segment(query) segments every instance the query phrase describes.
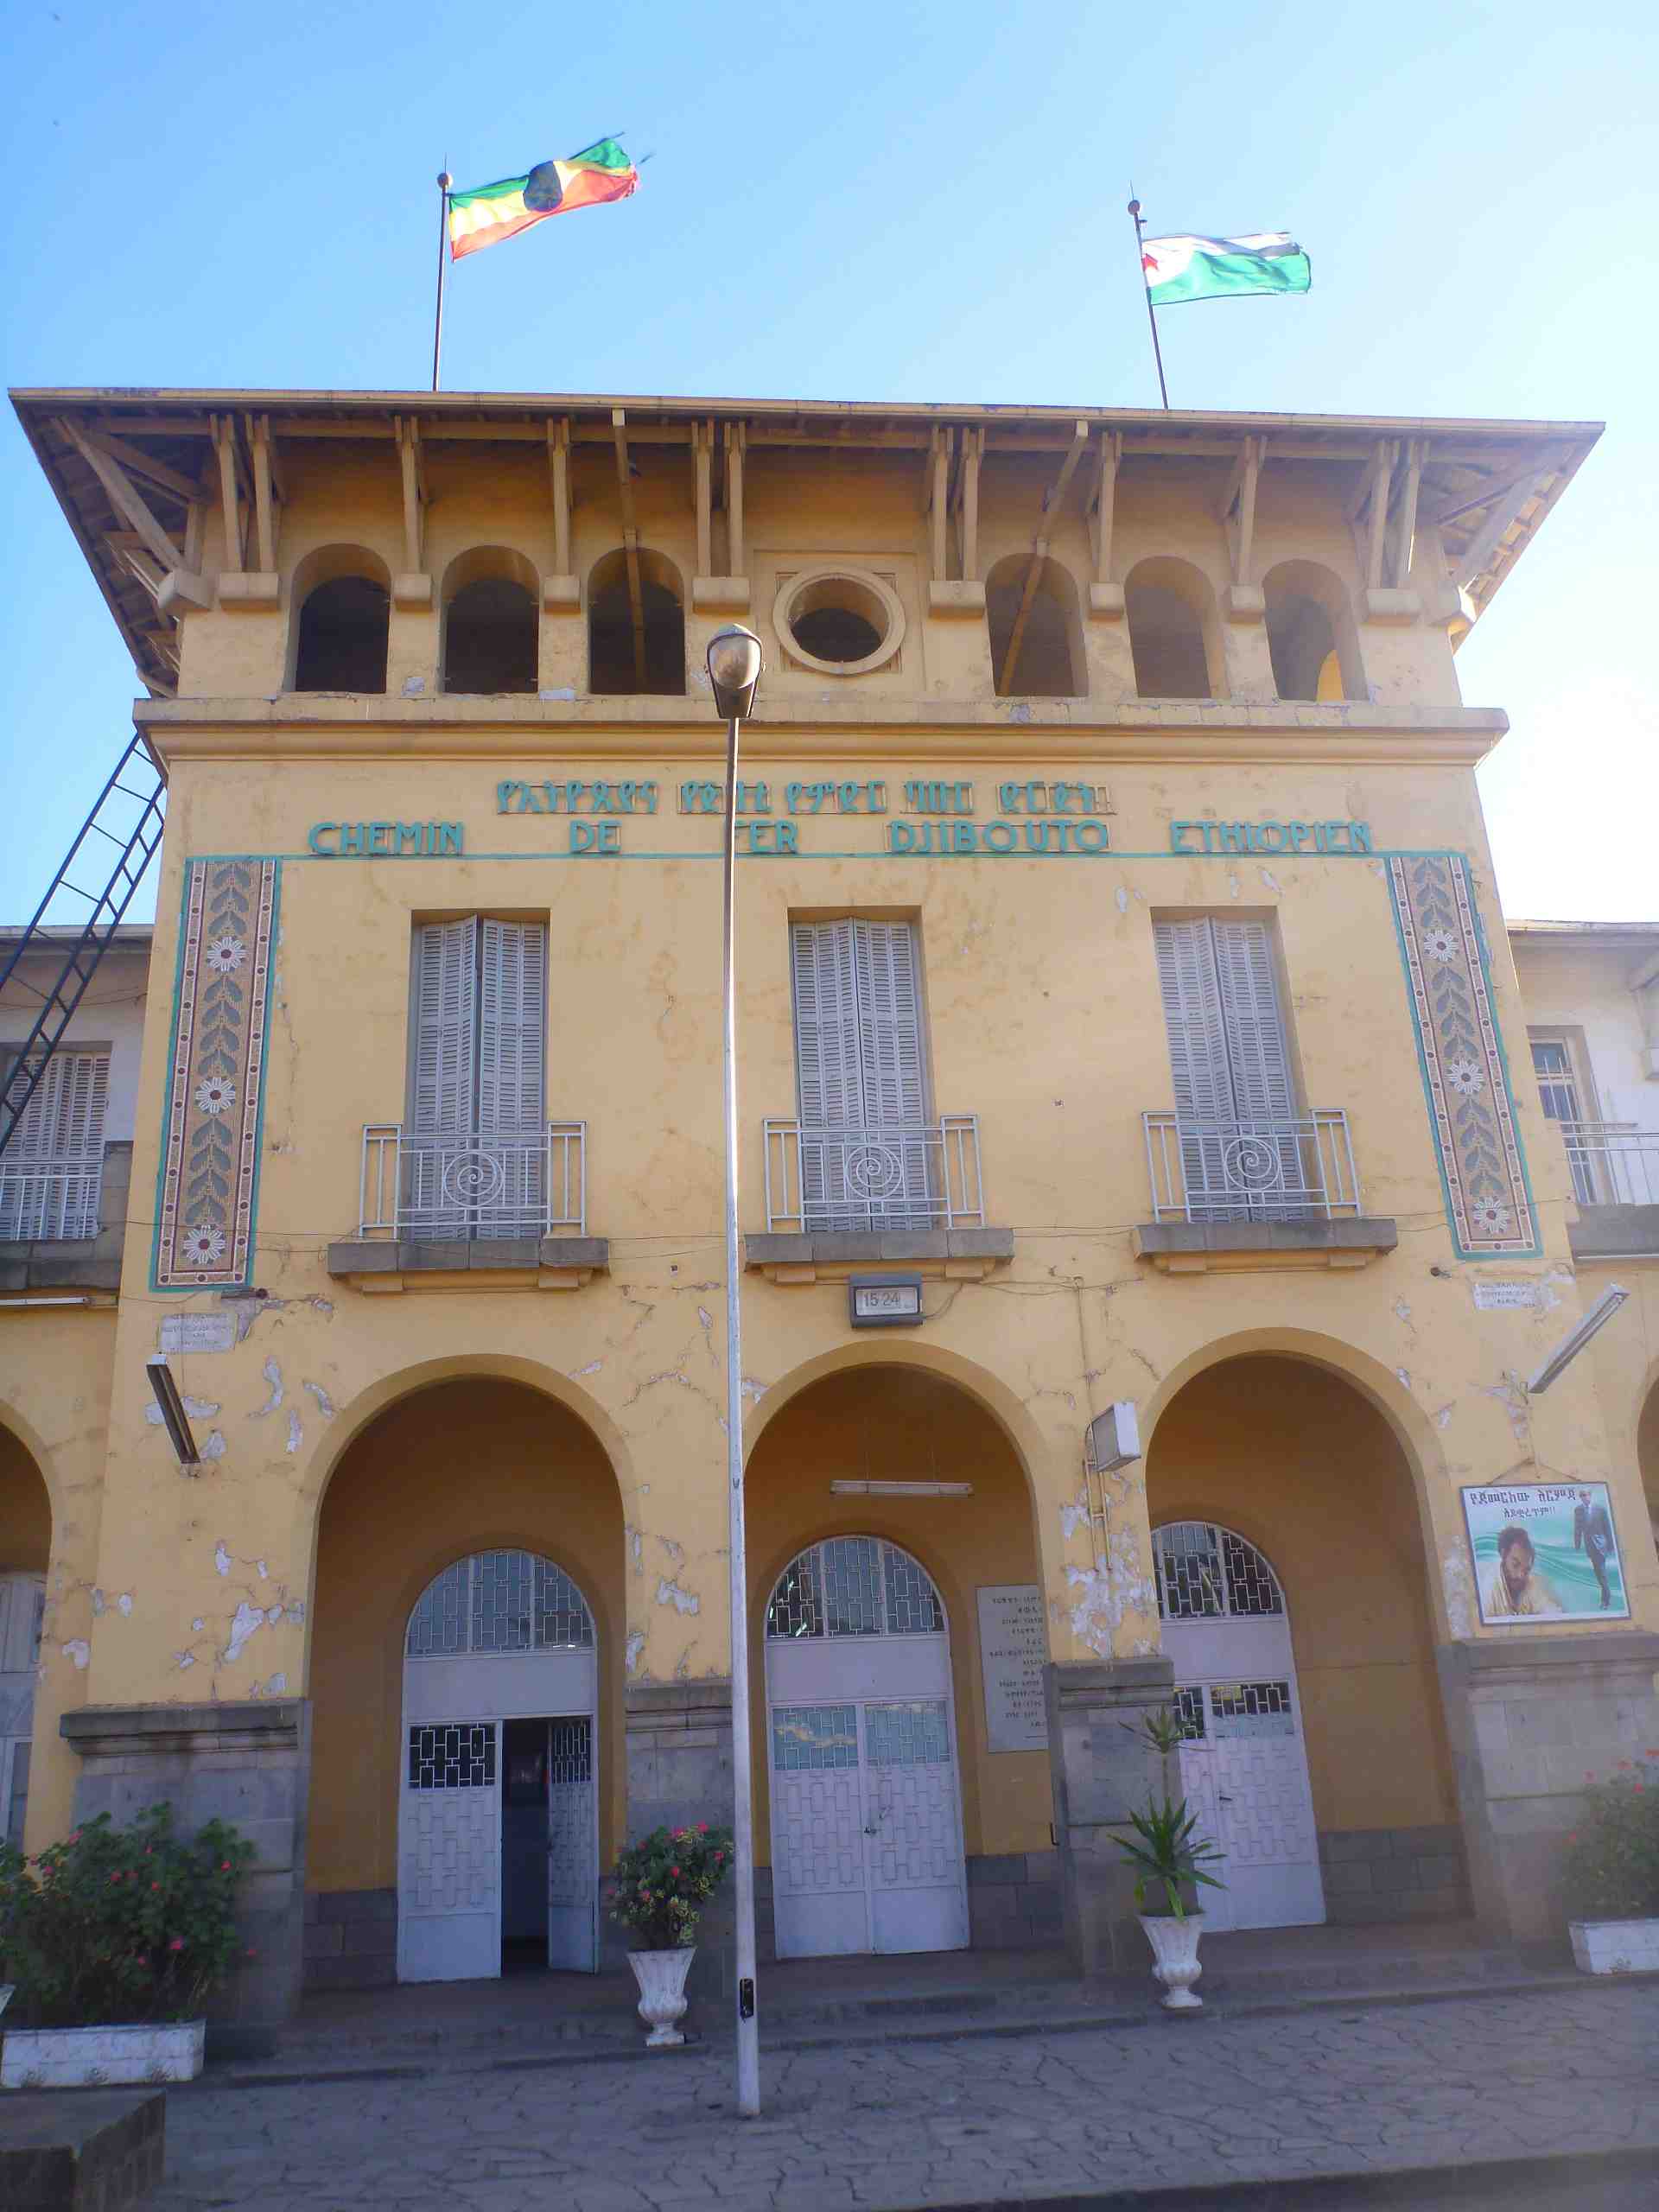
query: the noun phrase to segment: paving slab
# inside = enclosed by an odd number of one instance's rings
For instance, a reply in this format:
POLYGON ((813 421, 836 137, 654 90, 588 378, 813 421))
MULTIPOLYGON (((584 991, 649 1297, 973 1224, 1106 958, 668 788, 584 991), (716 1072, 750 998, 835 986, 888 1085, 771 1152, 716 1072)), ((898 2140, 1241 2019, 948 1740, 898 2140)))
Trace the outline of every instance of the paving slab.
MULTIPOLYGON (((1052 2033, 1035 2025, 995 2037, 970 2034, 788 2050, 763 2044, 764 2116, 747 2123, 735 2115, 729 2047, 715 2044, 638 2063, 427 2069, 412 2077, 240 2085, 209 2077, 169 2094, 168 2176, 152 2201, 156 2212, 204 2212, 252 2199, 266 2212, 333 2212, 359 2206, 477 2212, 816 2212, 823 2206, 897 2212, 965 2207, 1157 2205, 1156 2191, 1185 2190, 1187 2203, 1274 2202, 1262 2190, 1313 2178, 1326 2197, 1284 2196, 1283 2203, 1344 2202, 1340 2190, 1423 2171, 1445 2179, 1440 2201, 1479 2167, 1571 2159, 1562 2171, 1624 2186, 1615 2159, 1659 2202, 1659 1986, 1649 1983, 1452 1998, 1436 2004, 1348 2002, 1272 2017, 1171 2018, 1052 2033)), ((1510 2182, 1510 2202, 1548 2204, 1510 2182)))

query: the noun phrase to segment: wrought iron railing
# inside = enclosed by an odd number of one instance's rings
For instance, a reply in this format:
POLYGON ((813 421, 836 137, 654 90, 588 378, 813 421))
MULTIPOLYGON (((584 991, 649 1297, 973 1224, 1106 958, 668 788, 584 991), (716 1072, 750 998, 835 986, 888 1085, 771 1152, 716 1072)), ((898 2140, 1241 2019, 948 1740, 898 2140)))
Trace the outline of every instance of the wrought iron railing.
POLYGON ((1203 1118, 1158 1109, 1142 1113, 1154 1222, 1278 1221, 1359 1216, 1360 1198, 1346 1113, 1325 1109, 1294 1118, 1203 1118))
POLYGON ((1556 1122, 1565 1147, 1575 1197, 1582 1205, 1659 1205, 1659 1131, 1644 1129, 1635 1123, 1564 1120, 1556 1122))
POLYGON ((425 1134, 400 1124, 372 1124, 365 1127, 361 1164, 359 1234, 364 1237, 400 1237, 413 1241, 481 1240, 560 1234, 586 1235, 585 1122, 554 1122, 520 1135, 425 1134))
POLYGON ((817 1126, 791 1119, 769 1118, 764 1122, 766 1215, 769 1230, 784 1232, 942 1228, 985 1224, 977 1116, 944 1116, 931 1122, 817 1126))
POLYGON ((10 1152, 0 1158, 0 1242, 91 1240, 99 1235, 103 1155, 102 1143, 94 1149, 51 1159, 25 1160, 10 1152))

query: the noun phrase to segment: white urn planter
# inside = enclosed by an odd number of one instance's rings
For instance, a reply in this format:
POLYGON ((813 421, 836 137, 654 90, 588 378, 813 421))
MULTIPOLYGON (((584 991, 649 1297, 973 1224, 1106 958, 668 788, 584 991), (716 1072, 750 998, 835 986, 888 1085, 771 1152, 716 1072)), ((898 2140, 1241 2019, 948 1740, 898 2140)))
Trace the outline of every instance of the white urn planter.
POLYGON ((203 2060, 205 2020, 177 2024, 5 2031, 0 2065, 0 2088, 23 2089, 188 2082, 200 2074, 203 2060))
POLYGON ((1203 2000, 1193 1993, 1192 1986, 1200 1975, 1198 1948, 1203 1915, 1194 1912, 1181 1917, 1142 1913, 1139 1916, 1154 1953, 1154 1974, 1166 1991, 1160 2001, 1165 2009, 1180 2012, 1201 2009, 1203 2000))
POLYGON ((652 2031, 646 2038, 647 2048, 681 2045, 685 2040, 677 2025, 688 2008, 684 1986, 695 1953, 695 1945, 667 1949, 628 1952, 627 1955, 640 1992, 639 2012, 652 2031))
POLYGON ((1582 1972, 1599 1974, 1659 1972, 1659 1916, 1636 1919, 1570 1922, 1569 1930, 1575 1962, 1582 1972))

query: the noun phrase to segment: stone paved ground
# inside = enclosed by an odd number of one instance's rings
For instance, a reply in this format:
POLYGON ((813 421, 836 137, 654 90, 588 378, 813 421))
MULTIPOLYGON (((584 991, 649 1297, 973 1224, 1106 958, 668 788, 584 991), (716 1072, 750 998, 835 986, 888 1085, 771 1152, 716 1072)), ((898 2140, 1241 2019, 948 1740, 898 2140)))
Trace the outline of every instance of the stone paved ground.
POLYGON ((167 2176, 153 2212, 461 2207, 461 2212, 764 2212, 925 2206, 1091 2190, 1347 2172, 1636 2145, 1655 2152, 1653 2202, 1659 2203, 1659 1985, 1323 2010, 1279 2017, 1155 2021, 1145 2027, 836 2045, 763 2056, 764 2118, 742 2124, 734 2116, 729 2047, 636 2060, 435 2069, 421 2078, 235 2088, 200 2084, 169 2095, 167 2176))

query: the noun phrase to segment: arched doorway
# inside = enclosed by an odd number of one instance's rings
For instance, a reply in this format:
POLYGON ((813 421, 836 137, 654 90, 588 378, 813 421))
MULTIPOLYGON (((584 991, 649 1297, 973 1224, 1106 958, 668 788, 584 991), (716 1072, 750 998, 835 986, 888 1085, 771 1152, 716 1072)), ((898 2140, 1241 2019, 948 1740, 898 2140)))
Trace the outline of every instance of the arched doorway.
POLYGON ((453 1563, 429 1584, 410 1616, 404 1668, 404 1750, 398 1855, 398 1979, 404 1980, 472 1979, 494 1974, 506 1952, 522 1946, 550 1966, 592 1972, 597 1965, 596 1659, 593 1616, 577 1586, 552 1560, 518 1549, 475 1554, 453 1563))
POLYGON ((1235 1531, 1208 1522, 1169 1522, 1154 1532, 1162 1640, 1174 1667, 1176 1710, 1184 1733, 1179 1757, 1182 1794, 1205 1834, 1224 1853, 1224 1887, 1206 1891, 1201 1901, 1209 1928, 1221 1929, 1319 1923, 1326 1916, 1288 1613, 1279 1580, 1262 1552, 1235 1531))
MULTIPOLYGON (((1147 1446, 1147 1500, 1154 1531, 1190 1523, 1192 1537, 1165 1535, 1160 1546, 1160 1591, 1178 1685, 1224 1682, 1234 1694, 1204 1713, 1230 1724, 1210 1756, 1212 1770, 1223 1762, 1222 1745, 1279 1744, 1255 1764, 1282 1770, 1304 1756, 1325 1919, 1358 1925, 1461 1917, 1470 1910, 1468 1873, 1431 1630, 1429 1579, 1413 1471, 1398 1434, 1373 1397, 1329 1363, 1268 1350, 1221 1358, 1182 1382, 1158 1414, 1147 1446), (1225 1673, 1211 1674, 1205 1641, 1226 1651, 1225 1673)), ((1287 1874, 1250 1874, 1251 1859, 1238 1850, 1240 1924, 1279 1924, 1288 1900, 1273 1901, 1287 1874)), ((1307 1866, 1300 1834, 1287 1839, 1281 1866, 1307 1866)), ((1308 1911, 1313 1880, 1304 1874, 1300 1918, 1308 1911)), ((1249 1764, 1242 1748, 1224 1756, 1249 1764)))
POLYGON ((51 1508, 45 1484, 30 1452, 10 1430, 0 1426, 0 1839, 22 1848, 29 1785, 34 1718, 47 1573, 51 1548, 51 1508))
POLYGON ((766 1656, 774 1907, 779 1956, 946 1950, 965 1947, 969 1939, 966 1878, 945 1605, 926 1570, 899 1546, 869 1535, 828 1538, 798 1554, 778 1580, 767 1606, 766 1656))
POLYGON ((318 1513, 309 1674, 313 1747, 308 1847, 308 1986, 313 1989, 373 1987, 397 1980, 491 1976, 517 1967, 596 1967, 599 1873, 620 1842, 626 1819, 623 1654, 626 1614, 622 1498, 611 1456, 580 1414, 528 1382, 486 1373, 441 1378, 391 1402, 351 1439, 333 1471, 318 1513))

